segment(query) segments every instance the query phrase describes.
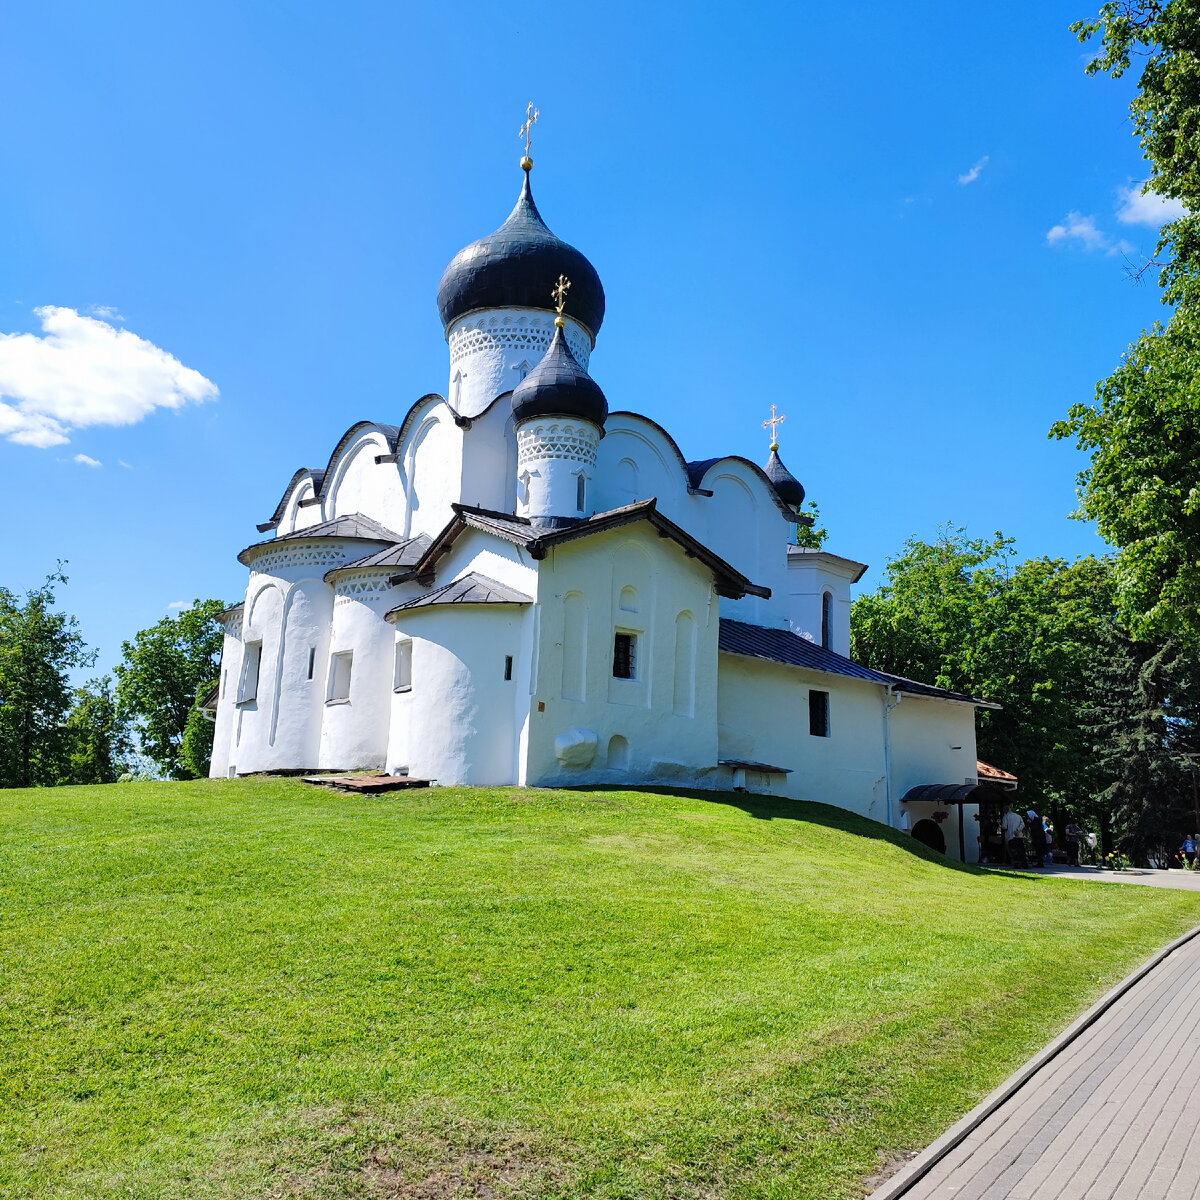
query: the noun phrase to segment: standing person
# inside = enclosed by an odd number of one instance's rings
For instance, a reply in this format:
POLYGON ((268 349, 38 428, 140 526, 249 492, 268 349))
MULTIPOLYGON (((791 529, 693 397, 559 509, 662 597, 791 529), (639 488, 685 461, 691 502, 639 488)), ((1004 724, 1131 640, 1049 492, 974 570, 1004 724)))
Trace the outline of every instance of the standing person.
POLYGON ((1006 805, 1002 822, 1002 829, 1009 863, 1018 866, 1026 866, 1026 857, 1024 843, 1025 826, 1022 818, 1006 805))
POLYGON ((1181 847, 1186 864, 1191 869, 1194 865, 1196 860, 1197 850, 1197 839, 1195 833, 1186 835, 1181 847))
POLYGON ((1041 820, 1035 810, 1028 810, 1027 815, 1030 828, 1030 839, 1032 851, 1037 865, 1041 866, 1045 865, 1045 859, 1047 851, 1045 829, 1041 820))
POLYGON ((1068 823, 1065 829, 1065 845, 1068 861, 1071 865, 1082 866, 1082 860, 1080 850, 1083 832, 1073 818, 1068 823))

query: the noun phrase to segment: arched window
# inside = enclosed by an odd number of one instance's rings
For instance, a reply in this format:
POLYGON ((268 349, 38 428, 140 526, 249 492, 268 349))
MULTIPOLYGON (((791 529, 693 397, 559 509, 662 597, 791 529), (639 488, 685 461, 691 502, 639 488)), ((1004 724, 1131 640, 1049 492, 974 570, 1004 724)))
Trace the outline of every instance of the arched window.
POLYGON ((619 607, 622 611, 631 612, 638 612, 637 599, 637 592, 635 588, 631 586, 626 586, 621 589, 619 597, 619 607))
POLYGON ((607 755, 607 766, 612 769, 627 769, 629 765, 629 747, 627 739, 621 735, 617 734, 609 740, 607 755))
POLYGON ((831 592, 825 591, 822 597, 822 603, 821 646, 826 649, 832 649, 832 642, 833 632, 832 628, 833 620, 833 597, 831 592))

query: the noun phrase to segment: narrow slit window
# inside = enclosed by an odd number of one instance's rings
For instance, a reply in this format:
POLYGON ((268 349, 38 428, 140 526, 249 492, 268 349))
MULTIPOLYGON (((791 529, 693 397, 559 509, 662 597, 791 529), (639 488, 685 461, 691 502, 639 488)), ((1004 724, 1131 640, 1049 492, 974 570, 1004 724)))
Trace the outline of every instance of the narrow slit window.
POLYGON ((399 692, 406 692, 411 690, 412 684, 412 640, 403 640, 396 643, 394 675, 394 691, 399 692))
POLYGON ((825 691, 809 690, 809 707, 810 735, 820 737, 826 737, 830 736, 829 719, 829 693, 825 691))
POLYGON ((315 665, 316 647, 312 646, 309 651, 307 669, 307 679, 311 681, 314 677, 315 665))
POLYGON ((635 634, 629 632, 617 631, 614 639, 613 674, 614 678, 636 680, 636 669, 637 639, 635 634))
POLYGON ((822 596, 822 617, 821 646, 826 649, 832 649, 833 598, 831 593, 827 591, 822 596))
POLYGON ((246 643, 238 698, 239 703, 255 700, 257 696, 261 661, 262 641, 246 643))
POLYGON ((585 511, 586 501, 586 477, 581 471, 577 476, 577 510, 581 513, 585 511))
POLYGON ((504 662, 504 681, 511 681, 513 677, 513 655, 506 655, 504 662))
POLYGON ((353 657, 353 651, 338 652, 331 656, 327 702, 344 702, 350 700, 350 692, 353 657))

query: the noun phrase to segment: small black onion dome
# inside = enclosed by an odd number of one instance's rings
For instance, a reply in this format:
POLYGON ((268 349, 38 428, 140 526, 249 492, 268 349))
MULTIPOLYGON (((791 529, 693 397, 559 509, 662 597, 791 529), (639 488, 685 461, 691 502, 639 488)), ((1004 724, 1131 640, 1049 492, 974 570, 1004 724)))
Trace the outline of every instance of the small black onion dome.
POLYGON ((805 502, 805 489, 784 465, 778 455, 776 446, 772 445, 770 456, 764 470, 781 499, 791 507, 798 508, 805 502))
POLYGON ((587 420, 603 428, 608 412, 607 400, 599 386, 573 356, 560 324, 545 355, 513 392, 510 402, 515 423, 532 418, 554 416, 587 420))
POLYGON ((572 279, 571 316, 587 328, 594 340, 605 314, 605 296, 597 271, 582 253, 555 236, 543 222, 533 199, 527 169, 519 201, 499 230, 462 249, 451 261, 444 273, 438 289, 438 307, 445 330, 459 317, 476 310, 510 307, 554 310, 549 298, 560 274, 572 279))

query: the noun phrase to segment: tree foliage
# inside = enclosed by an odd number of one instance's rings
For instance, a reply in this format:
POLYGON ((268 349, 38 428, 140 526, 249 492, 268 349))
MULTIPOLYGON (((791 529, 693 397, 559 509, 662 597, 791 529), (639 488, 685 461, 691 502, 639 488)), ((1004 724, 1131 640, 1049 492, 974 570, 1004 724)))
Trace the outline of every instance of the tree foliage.
POLYGON ((183 755, 184 734, 200 687, 217 676, 224 629, 215 618, 225 606, 221 600, 196 600, 192 607, 173 617, 166 617, 122 645, 123 663, 116 668, 118 701, 123 713, 134 722, 142 751, 157 763, 160 769, 171 778, 188 778, 198 774, 183 755))
POLYGON ((1173 308, 1169 319, 1142 333, 1112 375, 1098 385, 1094 404, 1075 404, 1050 433, 1055 438, 1072 438, 1091 456, 1090 466, 1079 475, 1080 516, 1096 521, 1102 535, 1119 550, 1115 570, 1118 606, 1128 628, 1140 638, 1177 637, 1200 646, 1200 489, 1194 465, 1200 460, 1200 0, 1135 0, 1105 4, 1097 19, 1072 26, 1082 42, 1099 35, 1102 49, 1087 69, 1120 77, 1137 60, 1142 67, 1137 94, 1131 105, 1134 127, 1152 170, 1145 188, 1183 203, 1186 215, 1163 226, 1157 253, 1164 303, 1173 308))
POLYGON ((0 587, 0 786, 32 786, 61 783, 67 774, 71 749, 66 720, 73 701, 70 671, 93 663, 95 655, 87 648, 75 617, 56 609, 56 588, 68 582, 60 566, 41 586, 26 593, 23 600, 9 589, 0 587))
POLYGON ((75 690, 72 708, 67 721, 69 748, 69 760, 66 781, 75 784, 113 783, 126 770, 128 757, 132 750, 128 729, 119 712, 111 678, 106 675, 75 690))
POLYGON ((194 703, 187 718, 180 749, 180 758, 183 766, 194 777, 207 777, 211 763, 214 729, 214 724, 200 704, 210 691, 219 684, 215 678, 203 682, 197 690, 194 703))

